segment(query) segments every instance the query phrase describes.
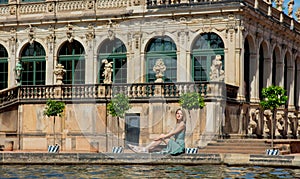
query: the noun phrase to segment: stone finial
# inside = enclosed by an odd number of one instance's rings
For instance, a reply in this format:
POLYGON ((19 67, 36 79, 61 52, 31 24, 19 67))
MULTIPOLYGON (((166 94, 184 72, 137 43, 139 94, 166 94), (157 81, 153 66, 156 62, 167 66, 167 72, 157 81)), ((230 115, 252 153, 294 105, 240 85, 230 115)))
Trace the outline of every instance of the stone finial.
POLYGON ((108 62, 108 60, 107 59, 103 59, 102 62, 103 64, 104 62, 104 71, 102 75, 103 77, 104 75, 104 81, 102 81, 106 84, 111 84, 112 82, 112 78, 111 80, 113 70, 112 67, 113 62, 108 62))
POLYGON ((216 55, 215 59, 212 62, 212 64, 210 70, 210 80, 213 81, 223 81, 225 76, 224 70, 222 70, 222 66, 221 55, 216 55))
POLYGON ((54 73, 56 76, 56 84, 61 85, 63 84, 63 76, 66 72, 66 70, 65 70, 63 65, 61 64, 57 64, 55 68, 54 73))
POLYGON ((294 9, 294 0, 290 0, 288 3, 288 16, 291 17, 292 17, 294 9))
POLYGON ((163 61, 163 59, 158 59, 156 62, 156 63, 153 68, 153 70, 156 74, 156 78, 157 78, 155 82, 163 82, 164 73, 166 69, 166 67, 163 61))

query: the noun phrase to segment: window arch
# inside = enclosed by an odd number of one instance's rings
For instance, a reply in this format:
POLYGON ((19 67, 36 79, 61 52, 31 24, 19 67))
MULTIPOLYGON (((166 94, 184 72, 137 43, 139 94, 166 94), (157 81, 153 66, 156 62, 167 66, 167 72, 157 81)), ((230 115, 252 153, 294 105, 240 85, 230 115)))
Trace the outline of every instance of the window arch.
POLYGON ((199 36, 194 43, 192 47, 192 52, 191 57, 192 63, 192 74, 194 81, 208 81, 210 80, 209 76, 211 64, 212 64, 212 60, 215 59, 216 55, 221 55, 222 59, 221 59, 223 66, 223 70, 224 68, 224 44, 222 40, 217 34, 213 33, 204 33, 199 36))
POLYGON ((22 76, 22 85, 45 85, 46 72, 46 68, 45 51, 43 47, 40 43, 36 42, 32 43, 28 43, 23 50, 21 54, 21 61, 23 69, 22 76))
POLYGON ((108 62, 112 62, 113 73, 112 74, 112 81, 115 83, 126 83, 127 81, 127 61, 126 52, 127 52, 126 48, 124 44, 120 39, 116 38, 112 40, 108 39, 107 39, 103 42, 99 49, 98 62, 98 83, 103 83, 104 79, 104 75, 103 77, 102 75, 104 71, 104 65, 101 60, 107 59, 108 62))
POLYGON ((175 44, 171 38, 166 36, 159 36, 161 37, 157 37, 150 40, 146 49, 146 81, 149 82, 153 82, 156 80, 155 73, 153 70, 153 68, 155 64, 158 59, 162 59, 166 67, 167 67, 163 78, 164 82, 176 82, 177 80, 177 55, 176 53, 177 49, 175 44))
POLYGON ((66 70, 66 73, 63 80, 64 84, 84 84, 85 82, 85 53, 84 48, 78 41, 74 40, 71 42, 68 41, 64 43, 59 52, 58 62, 63 65, 65 70, 66 70))
POLYGON ((7 51, 3 45, 0 45, 0 90, 4 89, 8 87, 8 55, 7 51))

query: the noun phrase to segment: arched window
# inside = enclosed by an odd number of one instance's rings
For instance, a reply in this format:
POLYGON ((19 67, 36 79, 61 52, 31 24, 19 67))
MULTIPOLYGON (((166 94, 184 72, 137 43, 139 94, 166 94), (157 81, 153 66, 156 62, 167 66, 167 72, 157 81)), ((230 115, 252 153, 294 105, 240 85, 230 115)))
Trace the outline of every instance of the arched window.
POLYGON ((224 70, 224 44, 222 40, 217 34, 213 33, 203 33, 205 34, 201 34, 199 38, 195 41, 192 47, 192 52, 191 57, 192 63, 192 74, 194 81, 208 81, 210 80, 209 76, 211 64, 212 64, 212 60, 215 59, 216 55, 221 55, 222 59, 221 59, 224 70))
POLYGON ((8 63, 7 58, 8 60, 8 55, 7 51, 2 44, 1 46, 0 44, 0 90, 4 89, 8 87, 8 63))
POLYGON ((63 79, 64 84, 84 84, 85 82, 85 52, 83 47, 78 41, 74 40, 73 42, 65 42, 59 52, 59 55, 58 62, 63 65, 65 70, 66 70, 66 74, 64 76, 64 81, 63 79))
POLYGON ((127 65, 126 48, 123 42, 116 38, 112 40, 108 39, 107 39, 103 42, 99 50, 98 61, 98 83, 103 83, 104 79, 104 76, 102 75, 104 71, 104 63, 101 62, 105 59, 110 63, 111 61, 112 63, 112 67, 113 71, 112 74, 112 78, 111 80, 115 83, 126 83, 127 81, 127 65))
POLYGON ((146 50, 146 75, 147 73, 146 80, 148 82, 154 82, 156 79, 155 73, 153 70, 153 68, 156 63, 157 59, 162 59, 166 67, 166 71, 164 72, 164 76, 163 78, 164 82, 176 82, 177 80, 177 55, 176 53, 177 49, 175 44, 172 39, 166 36, 160 36, 162 37, 157 37, 152 39, 149 43, 146 50))
POLYGON ((36 42, 32 43, 32 44, 28 43, 23 50, 21 54, 21 61, 23 69, 24 69, 22 73, 22 85, 45 85, 46 70, 45 51, 43 47, 40 43, 36 42))
POLYGON ((8 4, 8 0, 0 0, 0 4, 8 4))

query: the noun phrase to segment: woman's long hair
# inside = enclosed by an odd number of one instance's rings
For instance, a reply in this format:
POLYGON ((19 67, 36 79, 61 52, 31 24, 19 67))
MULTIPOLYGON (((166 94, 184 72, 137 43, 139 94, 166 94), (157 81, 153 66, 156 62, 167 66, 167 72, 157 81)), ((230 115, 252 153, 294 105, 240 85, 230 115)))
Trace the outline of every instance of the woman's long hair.
POLYGON ((178 111, 181 111, 183 115, 182 117, 182 121, 185 123, 186 123, 186 119, 185 115, 186 117, 185 112, 183 109, 179 108, 175 111, 175 117, 176 119, 176 115, 178 111))

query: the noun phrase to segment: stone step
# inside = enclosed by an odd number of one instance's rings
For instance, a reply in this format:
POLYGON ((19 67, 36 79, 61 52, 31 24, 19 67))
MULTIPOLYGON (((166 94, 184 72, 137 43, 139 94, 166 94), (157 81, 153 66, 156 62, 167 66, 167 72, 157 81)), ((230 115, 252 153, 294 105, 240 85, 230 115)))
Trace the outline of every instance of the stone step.
POLYGON ((249 150, 262 150, 270 148, 270 146, 208 146, 204 148, 207 149, 229 149, 227 150, 234 149, 249 150))
POLYGON ((267 152, 264 150, 253 150, 237 149, 200 149, 199 148, 198 153, 233 153, 248 154, 264 154, 267 152))
POLYGON ((210 143, 206 146, 234 146, 232 147, 239 146, 247 146, 252 147, 250 146, 261 147, 266 147, 270 146, 270 144, 262 143, 223 143, 219 142, 217 143, 210 143))

